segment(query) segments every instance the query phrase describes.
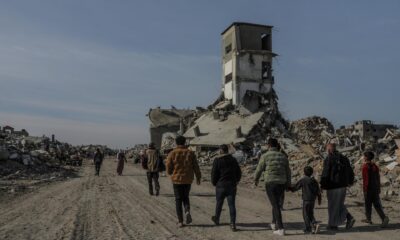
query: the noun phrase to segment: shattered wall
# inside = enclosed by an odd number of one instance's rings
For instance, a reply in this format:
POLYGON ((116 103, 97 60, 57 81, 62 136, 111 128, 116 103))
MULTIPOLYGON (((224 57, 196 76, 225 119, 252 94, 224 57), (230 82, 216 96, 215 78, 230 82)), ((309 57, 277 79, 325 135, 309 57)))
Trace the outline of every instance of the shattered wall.
POLYGON ((180 131, 182 127, 186 127, 190 121, 190 117, 194 115, 196 111, 187 109, 177 109, 173 107, 170 109, 164 109, 158 108, 154 109, 150 109, 148 115, 150 122, 150 138, 152 143, 153 141, 158 149, 162 148, 161 147, 162 139, 163 134, 169 132, 176 132, 180 131))
POLYGON ((222 65, 223 71, 222 81, 224 96, 226 100, 232 100, 233 105, 240 105, 244 96, 248 90, 264 93, 268 93, 272 88, 273 83, 272 68, 272 58, 277 55, 272 52, 272 45, 271 26, 262 25, 247 23, 235 22, 226 29, 222 34, 222 65))

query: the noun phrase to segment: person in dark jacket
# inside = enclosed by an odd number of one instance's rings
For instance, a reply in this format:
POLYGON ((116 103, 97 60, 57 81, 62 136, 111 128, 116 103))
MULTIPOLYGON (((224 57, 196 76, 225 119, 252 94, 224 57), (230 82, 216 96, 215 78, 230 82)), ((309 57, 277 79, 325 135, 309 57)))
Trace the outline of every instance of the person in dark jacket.
POLYGON ((212 218, 212 221, 218 226, 225 197, 228 203, 230 215, 230 222, 232 231, 236 231, 236 212, 235 201, 237 189, 237 185, 241 178, 241 170, 239 165, 237 161, 229 152, 227 145, 220 145, 220 151, 221 155, 217 156, 214 160, 212 169, 211 174, 211 181, 214 186, 216 186, 216 205, 215 214, 212 218))
POLYGON ((318 198, 318 204, 321 205, 321 192, 318 183, 313 176, 313 168, 307 165, 304 169, 304 177, 299 180, 295 185, 291 187, 292 192, 302 189, 303 211, 303 217, 305 225, 304 233, 312 233, 316 234, 319 230, 319 226, 316 221, 314 215, 315 200, 318 198))
POLYGON ((380 198, 379 196, 380 192, 380 178, 379 167, 372 161, 375 157, 373 152, 365 152, 363 155, 364 159, 364 163, 362 167, 363 189, 364 196, 365 202, 365 209, 366 219, 361 222, 372 224, 371 218, 372 212, 372 204, 380 217, 382 221, 381 228, 387 227, 389 222, 389 218, 384 213, 380 198))
POLYGON ((102 152, 101 152, 99 148, 97 148, 93 158, 95 166, 95 171, 96 171, 95 175, 99 176, 100 169, 102 162, 104 158, 104 156, 102 152))
POLYGON ((320 182, 321 188, 327 190, 328 208, 328 230, 338 230, 338 226, 346 222, 346 229, 351 229, 356 221, 348 211, 345 205, 346 189, 347 187, 352 185, 354 181, 354 173, 350 163, 349 159, 344 156, 337 151, 336 150, 336 145, 331 143, 327 145, 327 151, 328 155, 323 163, 323 168, 320 182))

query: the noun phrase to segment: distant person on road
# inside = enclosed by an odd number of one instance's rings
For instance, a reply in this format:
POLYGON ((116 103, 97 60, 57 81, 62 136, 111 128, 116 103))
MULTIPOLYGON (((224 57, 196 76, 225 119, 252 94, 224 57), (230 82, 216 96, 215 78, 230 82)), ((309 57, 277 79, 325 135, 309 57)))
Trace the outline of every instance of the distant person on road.
POLYGON ((303 210, 303 217, 305 225, 304 233, 308 234, 312 233, 317 234, 319 230, 319 225, 315 219, 314 214, 315 201, 318 197, 318 205, 322 204, 321 203, 321 193, 318 182, 314 179, 313 174, 313 168, 310 166, 306 166, 304 169, 304 177, 299 180, 295 185, 291 187, 291 190, 294 191, 302 190, 303 210))
POLYGON ((255 185, 257 186, 260 178, 263 173, 267 195, 272 206, 272 217, 271 229, 273 230, 273 234, 282 236, 286 234, 283 227, 281 209, 282 200, 282 196, 291 183, 291 172, 289 166, 289 162, 286 156, 278 150, 279 144, 277 140, 271 137, 268 141, 268 146, 269 150, 264 154, 261 157, 258 164, 255 175, 255 185))
POLYGON ((124 151, 120 150, 117 155, 117 159, 118 163, 117 168, 117 174, 120 176, 122 176, 123 168, 124 170, 124 165, 127 161, 124 151))
POLYGON ((389 218, 385 215, 380 198, 379 193, 380 195, 380 178, 379 167, 372 161, 375 157, 373 152, 365 152, 363 155, 364 159, 364 163, 362 167, 363 189, 364 196, 365 202, 365 209, 366 219, 361 221, 365 223, 372 224, 372 218, 371 220, 372 210, 372 204, 382 221, 381 227, 386 228, 389 222, 389 218))
POLYGON ((338 152, 335 144, 332 143, 327 145, 327 150, 328 156, 324 159, 320 183, 322 189, 327 189, 328 209, 328 229, 334 231, 338 230, 338 226, 344 224, 346 221, 346 229, 352 228, 355 222, 354 218, 348 211, 345 205, 346 188, 352 185, 354 181, 354 173, 350 163, 349 159, 338 152))
POLYGON ((103 161, 104 157, 103 153, 100 150, 100 148, 97 148, 93 159, 94 159, 95 169, 95 175, 99 176, 100 168, 103 161))
POLYGON ((153 186, 153 181, 154 183, 155 191, 155 195, 158 196, 160 192, 159 175, 160 169, 161 171, 162 158, 159 151, 156 148, 154 143, 153 142, 149 144, 149 148, 146 150, 145 155, 146 160, 147 164, 147 177, 149 189, 149 193, 150 195, 154 195, 153 186))
POLYGON ((186 224, 190 224, 192 222, 192 218, 190 212, 190 206, 189 195, 194 176, 196 176, 197 184, 200 185, 201 181, 201 174, 200 170, 195 154, 185 146, 186 139, 182 136, 179 136, 175 139, 177 147, 169 153, 166 162, 166 166, 167 174, 170 175, 173 185, 174 192, 176 204, 176 211, 178 219, 178 227, 183 227, 183 217, 182 204, 185 212, 186 220, 186 224))
POLYGON ((211 181, 214 186, 216 186, 216 205, 215 214, 212 218, 212 221, 217 225, 219 225, 222 208, 225 197, 228 203, 230 215, 230 225, 232 231, 236 231, 236 210, 235 201, 237 189, 237 185, 241 178, 241 170, 239 165, 236 159, 229 153, 228 145, 220 145, 220 155, 215 158, 213 164, 211 175, 211 181))

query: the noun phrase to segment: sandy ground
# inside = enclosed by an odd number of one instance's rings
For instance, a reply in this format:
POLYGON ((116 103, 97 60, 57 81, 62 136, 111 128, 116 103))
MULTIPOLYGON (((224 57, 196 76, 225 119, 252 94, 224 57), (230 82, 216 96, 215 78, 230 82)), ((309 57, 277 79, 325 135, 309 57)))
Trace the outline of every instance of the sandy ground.
MULTIPOLYGON (((268 224, 271 219, 270 205, 262 188, 254 189, 245 185, 241 185, 238 190, 237 208, 238 214, 238 232, 231 232, 228 225, 228 212, 226 204, 221 218, 222 226, 215 227, 210 220, 215 204, 214 190, 208 181, 204 182, 199 186, 193 184, 191 196, 193 224, 181 229, 176 228, 176 220, 174 200, 172 192, 172 186, 168 178, 164 177, 160 178, 161 188, 161 195, 157 197, 148 195, 147 182, 144 171, 140 167, 129 164, 125 167, 124 176, 115 176, 116 163, 114 160, 107 159, 104 163, 99 177, 94 176, 94 167, 89 162, 85 162, 78 177, 44 186, 34 191, 0 203, 0 239, 154 239, 281 239, 282 237, 273 236, 268 224)), ((351 199, 347 201, 350 211, 358 220, 352 230, 346 232, 343 228, 338 232, 331 232, 324 230, 327 219, 326 201, 316 209, 316 218, 322 222, 322 232, 318 235, 306 235, 302 233, 303 225, 300 196, 296 193, 288 193, 286 197, 285 210, 283 214, 287 236, 283 238, 295 239, 400 239, 400 211, 399 206, 383 203, 388 206, 385 210, 391 219, 389 228, 383 230, 377 225, 368 226, 360 222, 363 217, 363 207, 360 202, 351 199)), ((379 223, 375 211, 372 219, 379 223)))

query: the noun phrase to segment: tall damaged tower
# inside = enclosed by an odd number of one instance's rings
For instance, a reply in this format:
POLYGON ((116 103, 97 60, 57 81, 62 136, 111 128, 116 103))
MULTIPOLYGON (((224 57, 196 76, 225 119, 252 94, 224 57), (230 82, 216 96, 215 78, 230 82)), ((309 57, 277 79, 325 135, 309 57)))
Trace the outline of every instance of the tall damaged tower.
POLYGON ((273 57, 277 56, 272 51, 272 26, 263 25, 239 22, 235 22, 222 32, 222 77, 223 93, 225 100, 230 100, 235 107, 241 105, 245 97, 246 93, 250 91, 255 93, 268 94, 273 90, 274 78, 272 74, 272 65, 273 57))

